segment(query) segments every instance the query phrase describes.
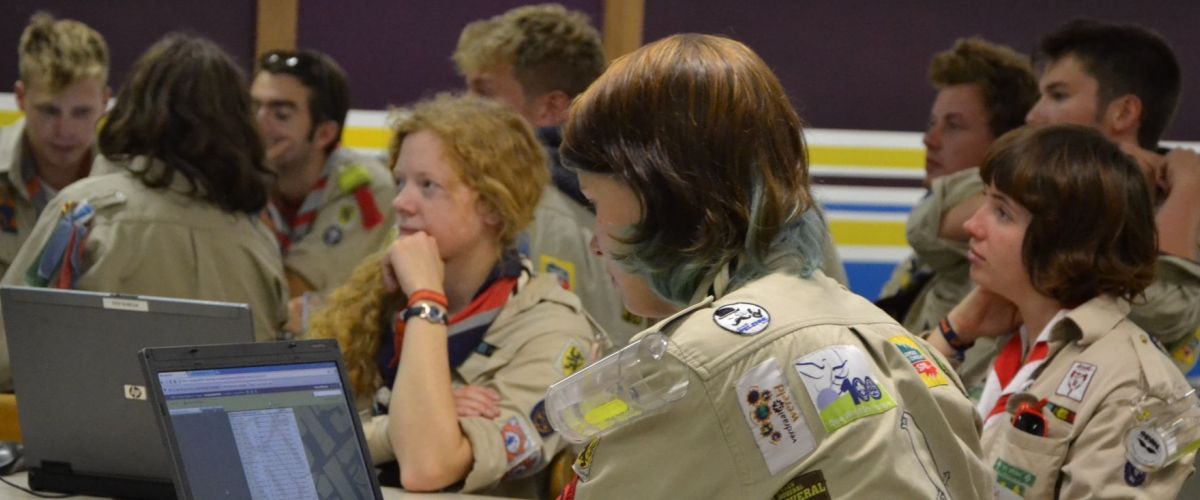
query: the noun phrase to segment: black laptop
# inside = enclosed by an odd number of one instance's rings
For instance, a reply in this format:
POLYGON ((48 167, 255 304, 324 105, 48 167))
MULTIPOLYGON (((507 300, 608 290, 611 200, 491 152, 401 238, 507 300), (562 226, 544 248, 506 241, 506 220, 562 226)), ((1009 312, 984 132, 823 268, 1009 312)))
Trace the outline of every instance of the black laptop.
POLYGON ((168 452, 158 434, 137 354, 144 347, 245 342, 254 340, 252 315, 247 305, 154 297, 121 295, 80 291, 0 286, 0 296, 24 446, 25 463, 29 466, 29 485, 35 490, 129 498, 173 498, 168 452))
POLYGON ((311 340, 237 345, 205 346, 145 349, 140 356, 160 428, 170 450, 177 496, 182 499, 383 499, 347 384, 340 352, 334 340, 311 340))

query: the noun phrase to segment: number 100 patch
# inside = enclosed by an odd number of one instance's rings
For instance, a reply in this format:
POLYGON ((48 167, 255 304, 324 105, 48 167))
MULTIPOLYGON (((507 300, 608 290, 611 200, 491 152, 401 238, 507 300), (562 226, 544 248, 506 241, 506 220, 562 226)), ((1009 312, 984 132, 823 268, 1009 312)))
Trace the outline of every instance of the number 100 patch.
POLYGON ((861 350, 854 346, 838 344, 797 358, 792 364, 803 380, 811 400, 817 408, 826 431, 830 433, 858 419, 886 411, 897 406, 884 386, 880 384, 861 350))

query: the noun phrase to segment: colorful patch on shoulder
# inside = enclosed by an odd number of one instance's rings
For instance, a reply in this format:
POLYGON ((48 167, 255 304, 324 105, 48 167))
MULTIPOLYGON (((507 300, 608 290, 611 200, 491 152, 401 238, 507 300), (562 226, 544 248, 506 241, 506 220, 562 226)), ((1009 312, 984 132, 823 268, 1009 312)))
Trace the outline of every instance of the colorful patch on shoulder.
POLYGON ((1056 394, 1081 402, 1083 399, 1091 380, 1097 371, 1097 367, 1091 364, 1080 362, 1074 362, 1069 371, 1060 383, 1056 391, 1056 394))
POLYGON ((862 351, 858 347, 847 345, 835 345, 800 357, 793 361, 793 366, 803 381, 812 402, 816 407, 826 431, 830 433, 860 418, 885 412, 895 407, 896 403, 885 388, 873 377, 871 367, 862 351))
POLYGON ((1197 360, 1197 354, 1200 353, 1200 328, 1197 328, 1193 334, 1176 343, 1170 352, 1172 358, 1184 374, 1190 372, 1195 365, 1197 360))
POLYGON ((828 487, 822 471, 818 469, 801 474, 793 478, 774 494, 773 500, 830 500, 832 497, 828 491, 828 487))
POLYGON ((771 474, 775 474, 810 454, 815 449, 815 441, 801 411, 796 407, 795 398, 787 385, 779 362, 773 358, 745 372, 736 384, 738 401, 755 442, 771 474))
POLYGON ((904 336, 896 336, 889 339, 900 351, 910 363, 924 382, 927 387, 931 388, 948 384, 949 382, 945 375, 939 370, 937 365, 928 359, 926 355, 918 346, 914 340, 904 336))
POLYGON ((541 447, 540 441, 528 428, 522 418, 514 416, 502 423, 501 432, 506 454, 506 471, 511 471, 515 469, 528 459, 540 457, 541 447))
POLYGON ((766 309, 756 304, 741 302, 721 306, 714 311, 713 316, 714 322, 723 329, 741 335, 748 336, 763 332, 770 324, 770 315, 766 309))
POLYGON ((539 258, 538 271, 542 274, 548 274, 556 277, 561 287, 566 290, 570 291, 575 290, 575 267, 573 263, 547 255, 541 255, 539 258))
POLYGON ((543 437, 549 436, 555 432, 548 419, 545 408, 545 401, 541 400, 535 405, 531 411, 530 416, 530 420, 539 434, 543 437))
POLYGON ((1023 498, 1027 490, 1033 486, 1037 479, 1036 475, 1032 473, 1010 464, 1002 459, 997 459, 993 466, 993 468, 996 473, 996 484, 1004 490, 1014 493, 1019 497, 1023 498))
POLYGON ((568 377, 586 366, 588 361, 585 352, 584 348, 578 341, 571 340, 566 343, 558 358, 558 366, 563 378, 568 377))
POLYGON ((572 469, 580 480, 584 482, 588 481, 590 477, 590 472, 593 462, 595 450, 598 445, 600 438, 596 436, 586 445, 584 449, 577 457, 572 467, 572 469))
POLYGON ((327 246, 337 246, 342 240, 344 235, 342 229, 336 225, 331 225, 325 229, 322 235, 322 239, 327 246))

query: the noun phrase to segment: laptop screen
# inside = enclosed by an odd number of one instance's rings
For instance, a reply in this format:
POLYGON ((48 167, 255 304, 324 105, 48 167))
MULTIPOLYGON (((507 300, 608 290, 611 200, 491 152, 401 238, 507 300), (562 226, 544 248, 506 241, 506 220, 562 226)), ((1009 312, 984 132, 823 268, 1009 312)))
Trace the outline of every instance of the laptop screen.
POLYGON ((346 399, 336 362, 318 362, 263 366, 158 372, 158 378, 191 495, 195 498, 293 498, 297 499, 336 498, 374 498, 369 466, 365 462, 352 419, 357 418, 346 399))

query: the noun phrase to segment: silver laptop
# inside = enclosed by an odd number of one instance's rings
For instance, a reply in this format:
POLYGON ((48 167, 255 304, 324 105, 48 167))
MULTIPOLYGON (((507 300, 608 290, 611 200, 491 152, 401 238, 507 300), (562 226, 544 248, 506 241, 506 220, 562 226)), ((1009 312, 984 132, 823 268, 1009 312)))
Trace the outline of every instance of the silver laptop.
POLYGON ((144 347, 244 342, 253 341, 253 321, 248 305, 65 290, 0 286, 0 300, 6 332, 30 486, 37 490, 136 498, 173 498, 169 454, 157 431, 153 409, 149 402, 137 354, 144 347))
POLYGON ((312 340, 238 345, 225 345, 144 349, 140 356, 160 427, 171 453, 177 494, 179 499, 335 499, 352 500, 383 499, 350 394, 340 353, 334 340, 312 340))

